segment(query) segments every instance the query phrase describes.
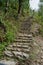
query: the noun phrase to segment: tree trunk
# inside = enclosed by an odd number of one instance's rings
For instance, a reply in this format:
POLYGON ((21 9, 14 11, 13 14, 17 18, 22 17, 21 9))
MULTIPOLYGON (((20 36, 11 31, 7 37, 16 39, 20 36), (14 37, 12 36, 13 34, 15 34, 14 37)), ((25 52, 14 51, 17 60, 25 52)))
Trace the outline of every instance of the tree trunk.
POLYGON ((5 5, 5 14, 6 14, 8 10, 9 2, 10 1, 6 0, 5 5))
POLYGON ((21 12, 22 1, 20 0, 19 1, 19 5, 18 10, 18 14, 22 13, 21 12))

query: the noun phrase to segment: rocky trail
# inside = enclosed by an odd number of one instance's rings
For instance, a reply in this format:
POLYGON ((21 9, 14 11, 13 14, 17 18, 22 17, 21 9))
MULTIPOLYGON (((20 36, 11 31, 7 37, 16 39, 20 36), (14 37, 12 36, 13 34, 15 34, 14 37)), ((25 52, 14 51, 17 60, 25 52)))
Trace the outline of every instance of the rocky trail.
MULTIPOLYGON (((4 65, 43 65, 43 40, 38 38, 37 36, 35 37, 34 38, 31 32, 30 33, 31 25, 31 21, 29 22, 30 21, 26 21, 22 23, 20 29, 18 33, 18 35, 15 39, 14 43, 12 43, 9 45, 7 45, 9 46, 5 48, 4 55, 4 60, 1 60, 0 63, 2 63, 3 64, 4 62, 4 65)), ((1 65, 2 64, 0 64, 0 65, 1 65)))

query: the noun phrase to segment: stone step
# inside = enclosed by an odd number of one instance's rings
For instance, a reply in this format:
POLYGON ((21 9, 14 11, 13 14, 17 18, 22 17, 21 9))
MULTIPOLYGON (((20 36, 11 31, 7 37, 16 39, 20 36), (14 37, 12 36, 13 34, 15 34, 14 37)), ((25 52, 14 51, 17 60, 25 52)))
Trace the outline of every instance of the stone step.
POLYGON ((32 41, 32 39, 28 40, 30 39, 16 39, 13 41, 32 41))
POLYGON ((18 46, 19 48, 22 47, 22 48, 27 47, 29 48, 31 44, 32 43, 20 43, 16 42, 18 43, 14 43, 8 46, 9 48, 13 48, 18 46))
POLYGON ((7 47, 6 49, 10 51, 15 51, 20 52, 20 51, 25 53, 29 53, 30 52, 30 48, 26 49, 22 48, 24 49, 18 48, 11 48, 7 47))
POLYGON ((13 46, 14 49, 14 47, 17 48, 23 48, 28 49, 30 47, 26 46, 15 46, 17 45, 13 46))
POLYGON ((41 59, 43 59, 43 56, 41 56, 41 59))
POLYGON ((24 47, 28 47, 30 46, 23 44, 25 45, 21 44, 13 44, 14 45, 11 47, 17 46, 24 47))
POLYGON ((22 43, 15 44, 18 46, 18 45, 21 46, 29 46, 30 44, 31 43, 27 44, 29 43, 25 44, 27 43, 20 44, 22 43))
POLYGON ((41 48, 43 52, 43 47, 41 47, 41 48))
POLYGON ((24 25, 22 24, 21 28, 24 28, 22 29, 27 28, 25 29, 29 28, 28 29, 30 28, 29 23, 25 23, 24 25), (26 26, 26 24, 27 24, 27 25, 26 26))
POLYGON ((23 33, 25 34, 19 33, 18 36, 26 37, 30 37, 28 38, 32 37, 32 34, 27 34, 23 33))
POLYGON ((12 52, 6 49, 5 50, 4 52, 5 56, 12 57, 13 57, 13 54, 11 53, 12 52))
POLYGON ((26 33, 24 32, 28 33, 26 32, 30 33, 30 29, 22 29, 18 32, 23 32, 26 33))
POLYGON ((32 37, 27 35, 28 36, 24 35, 18 35, 18 38, 23 38, 32 39, 32 37))
POLYGON ((43 59, 41 59, 41 63, 43 63, 43 59))
POLYGON ((0 65, 16 65, 17 62, 11 59, 9 60, 3 59, 5 60, 0 60, 0 65))
POLYGON ((11 48, 15 46, 28 46, 32 43, 20 43, 16 42, 18 43, 14 43, 8 46, 11 47, 11 48))
POLYGON ((25 40, 32 40, 31 36, 30 38, 28 37, 24 37, 20 36, 15 39, 18 39, 22 40, 20 39, 25 40))
POLYGON ((30 25, 29 27, 25 26, 27 27, 23 27, 21 26, 20 30, 29 30, 30 29, 30 25))
POLYGON ((33 41, 29 42, 31 41, 13 41, 16 43, 14 44, 19 43, 33 43, 33 41))
POLYGON ((26 30, 30 30, 30 28, 26 29, 28 28, 21 28, 20 30, 22 31, 23 30, 28 31, 26 30))
POLYGON ((29 54, 22 52, 12 51, 13 54, 18 57, 23 57, 23 56, 27 58, 29 58, 29 54))
POLYGON ((30 26, 25 26, 27 27, 21 26, 20 30, 29 30, 30 28, 30 26))
POLYGON ((14 43, 16 44, 12 44, 12 46, 28 46, 32 43, 14 43))
POLYGON ((21 28, 25 28, 29 26, 30 22, 29 21, 27 22, 28 21, 24 22, 21 24, 21 28))
POLYGON ((14 42, 17 42, 22 43, 20 42, 25 43, 30 43, 31 42, 32 44, 33 40, 23 40, 15 39, 14 42))
POLYGON ((18 38, 28 39, 32 39, 32 37, 26 36, 18 36, 18 38))
POLYGON ((19 32, 21 33, 30 34, 32 32, 28 32, 31 30, 27 31, 20 30, 19 32))
MULTIPOLYGON (((17 43, 18 45, 28 45, 31 44, 31 42, 28 42, 26 43, 26 42, 25 43, 20 42, 20 43, 17 43)), ((16 44, 16 43, 15 44, 16 44)))

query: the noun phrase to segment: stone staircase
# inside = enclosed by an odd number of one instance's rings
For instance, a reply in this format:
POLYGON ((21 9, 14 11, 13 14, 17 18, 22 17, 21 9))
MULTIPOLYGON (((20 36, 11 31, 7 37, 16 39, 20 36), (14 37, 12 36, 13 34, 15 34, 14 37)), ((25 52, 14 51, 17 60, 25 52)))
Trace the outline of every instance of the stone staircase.
POLYGON ((29 57, 30 50, 31 48, 31 44, 33 43, 32 36, 31 34, 24 34, 26 33, 22 34, 24 33, 19 33, 17 38, 15 39, 14 43, 13 43, 4 49, 6 50, 4 51, 6 56, 10 57, 14 57, 15 56, 21 59, 26 59, 24 58, 28 59, 29 57))
MULTIPOLYGON (((30 55, 33 44, 33 37, 30 31, 31 27, 31 22, 27 21, 23 22, 22 23, 17 37, 15 39, 13 44, 12 42, 9 46, 8 44, 8 47, 6 47, 4 52, 5 58, 8 58, 6 59, 10 58, 15 59, 15 58, 24 60, 28 59, 29 60, 30 55)), ((30 63, 26 64, 26 65, 30 65, 28 64, 30 63)), ((29 61, 28 60, 28 62, 29 62, 29 61)), ((25 65, 25 64, 24 63, 24 65, 25 65)))

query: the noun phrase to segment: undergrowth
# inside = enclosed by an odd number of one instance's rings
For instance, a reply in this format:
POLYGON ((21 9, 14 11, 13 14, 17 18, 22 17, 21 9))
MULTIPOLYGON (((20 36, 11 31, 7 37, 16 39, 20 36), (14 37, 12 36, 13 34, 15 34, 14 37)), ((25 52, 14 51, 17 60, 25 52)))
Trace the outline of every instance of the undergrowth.
POLYGON ((21 24, 18 23, 20 22, 14 19, 12 20, 11 18, 11 21, 8 19, 5 20, 4 18, 1 22, 5 25, 6 29, 6 32, 4 34, 2 30, 3 30, 2 28, 0 31, 0 37, 1 39, 0 40, 2 40, 0 43, 0 58, 4 57, 3 56, 3 52, 6 46, 7 46, 12 43, 13 43, 13 42, 17 35, 19 29, 19 25, 21 24), (3 39, 4 37, 4 41, 3 39), (2 32, 1 33, 1 31, 2 31, 2 32))
POLYGON ((18 18, 13 17, 9 17, 9 15, 5 16, 7 15, 4 16, 3 12, 0 16, 0 19, 2 23, 3 23, 6 28, 6 32, 4 34, 3 31, 2 32, 3 28, 2 30, 1 29, 2 33, 0 32, 0 36, 2 39, 2 41, 0 43, 0 59, 3 58, 3 51, 5 50, 5 46, 6 47, 10 44, 14 42, 15 39, 20 28, 21 21, 22 21, 26 18, 22 16, 18 18), (3 39, 4 37, 4 41, 3 39))

